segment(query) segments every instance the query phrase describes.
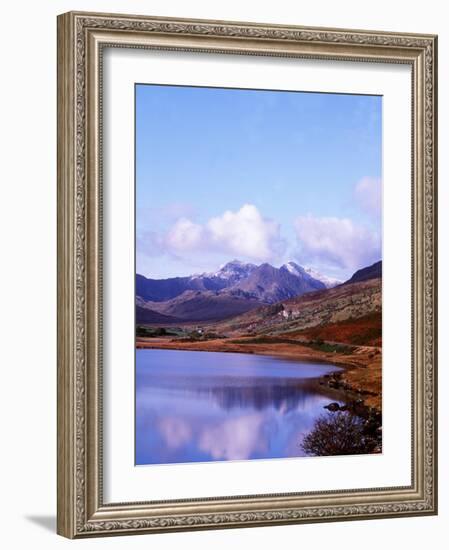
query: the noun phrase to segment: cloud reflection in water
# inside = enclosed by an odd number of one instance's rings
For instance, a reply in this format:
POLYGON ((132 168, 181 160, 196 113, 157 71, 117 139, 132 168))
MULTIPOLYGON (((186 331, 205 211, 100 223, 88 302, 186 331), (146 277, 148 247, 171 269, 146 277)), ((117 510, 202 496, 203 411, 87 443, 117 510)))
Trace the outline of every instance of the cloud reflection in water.
POLYGON ((336 369, 328 365, 301 364, 272 357, 240 354, 154 350, 138 350, 136 354, 136 464, 178 463, 223 460, 243 460, 255 458, 280 458, 301 455, 300 440, 310 430, 316 417, 323 412, 323 406, 332 399, 314 378, 336 369))

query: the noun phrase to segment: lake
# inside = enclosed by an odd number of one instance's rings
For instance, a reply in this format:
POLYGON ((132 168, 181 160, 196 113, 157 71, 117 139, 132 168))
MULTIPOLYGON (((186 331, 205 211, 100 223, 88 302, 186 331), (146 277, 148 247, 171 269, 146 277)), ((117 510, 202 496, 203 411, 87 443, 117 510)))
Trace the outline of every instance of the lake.
POLYGON ((318 385, 317 378, 325 374, 342 369, 331 365, 291 361, 275 357, 250 354, 168 350, 148 350, 138 349, 136 353, 136 465, 296 457, 304 455, 300 446, 303 437, 313 426, 315 419, 326 411, 323 407, 336 399, 326 387, 318 385))

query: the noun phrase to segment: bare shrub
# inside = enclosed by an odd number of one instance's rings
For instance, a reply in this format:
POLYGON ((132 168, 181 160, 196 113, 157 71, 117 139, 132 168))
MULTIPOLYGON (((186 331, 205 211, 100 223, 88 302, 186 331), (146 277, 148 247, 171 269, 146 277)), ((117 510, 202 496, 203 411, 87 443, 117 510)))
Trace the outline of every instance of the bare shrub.
POLYGON ((319 456, 361 454, 372 453, 376 447, 376 441, 371 437, 367 436, 363 419, 349 413, 340 411, 338 412, 325 414, 319 417, 316 421, 313 430, 305 436, 301 444, 302 448, 308 455, 319 456))

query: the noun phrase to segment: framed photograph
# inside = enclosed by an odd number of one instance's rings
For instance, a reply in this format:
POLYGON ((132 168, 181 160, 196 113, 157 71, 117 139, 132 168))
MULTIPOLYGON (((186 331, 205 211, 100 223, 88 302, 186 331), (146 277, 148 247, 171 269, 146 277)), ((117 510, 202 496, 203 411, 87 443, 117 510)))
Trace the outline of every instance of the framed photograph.
POLYGON ((428 35, 70 12, 58 17, 58 533, 71 538, 94 536, 436 514, 437 508, 436 373, 436 145, 436 36, 428 35))

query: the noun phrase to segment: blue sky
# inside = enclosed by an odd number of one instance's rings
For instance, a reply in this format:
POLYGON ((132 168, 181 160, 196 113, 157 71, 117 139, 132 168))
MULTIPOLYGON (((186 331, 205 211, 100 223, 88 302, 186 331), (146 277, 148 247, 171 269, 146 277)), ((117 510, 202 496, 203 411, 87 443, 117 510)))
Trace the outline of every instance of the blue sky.
POLYGON ((222 264, 235 258, 257 264, 266 261, 278 266, 289 260, 312 267, 327 275, 345 279, 358 269, 381 258, 381 223, 380 206, 382 159, 382 98, 377 96, 145 85, 136 85, 136 271, 152 278, 162 278, 215 270, 222 264))

